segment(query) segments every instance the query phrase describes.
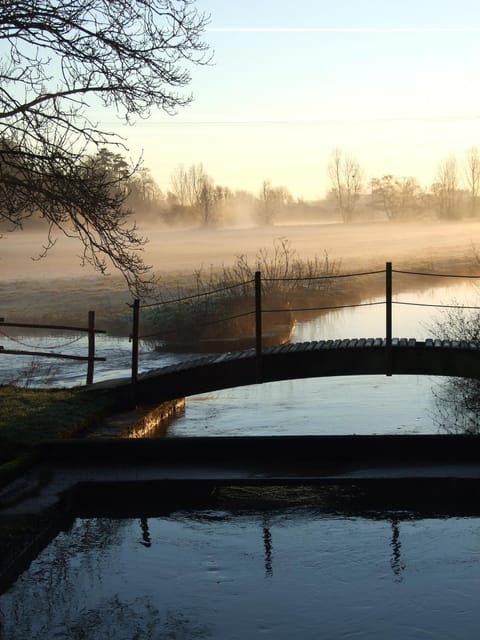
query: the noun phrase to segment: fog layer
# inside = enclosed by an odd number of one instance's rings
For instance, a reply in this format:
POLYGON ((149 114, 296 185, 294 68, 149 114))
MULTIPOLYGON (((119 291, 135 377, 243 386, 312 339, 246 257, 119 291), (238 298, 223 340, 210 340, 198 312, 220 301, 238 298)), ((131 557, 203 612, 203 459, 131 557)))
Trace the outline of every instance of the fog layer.
MULTIPOLYGON (((379 266, 387 260, 401 264, 434 265, 451 261, 472 261, 474 254, 474 245, 478 241, 480 247, 480 221, 465 222, 402 224, 384 222, 351 224, 285 225, 243 228, 208 228, 168 230, 155 228, 145 228, 141 231, 149 240, 144 252, 145 260, 161 275, 176 273, 191 273, 200 267, 215 268, 233 262, 236 256, 245 254, 253 258, 260 248, 271 249, 276 238, 288 238, 299 257, 306 259, 315 255, 323 256, 326 251, 332 260, 341 261, 342 270, 379 266)), ((17 231, 0 239, 0 280, 59 278, 75 279, 96 274, 91 268, 80 266, 81 245, 75 241, 62 236, 46 258, 36 261, 31 259, 40 253, 44 239, 42 234, 17 231)))
MULTIPOLYGON (((302 259, 328 256, 344 273, 384 268, 386 261, 392 261, 396 268, 406 267, 437 272, 480 273, 480 266, 475 257, 474 244, 480 237, 480 222, 434 223, 436 224, 397 224, 393 223, 331 224, 237 228, 174 230, 147 228, 143 230, 150 240, 145 249, 145 261, 153 266, 161 284, 170 292, 179 290, 177 286, 193 280, 194 273, 203 268, 205 277, 210 270, 234 263, 237 256, 247 254, 251 266, 255 267, 255 255, 264 247, 272 256, 274 242, 279 238, 288 238, 292 250, 302 259)), ((41 322, 85 325, 88 309, 96 312, 99 326, 113 330, 119 317, 126 327, 114 330, 129 331, 130 305, 133 297, 121 276, 113 271, 109 277, 100 276, 89 267, 80 267, 81 246, 70 239, 60 236, 57 244, 46 258, 34 262, 31 257, 39 254, 44 237, 38 233, 15 232, 0 239, 0 294, 2 301, 1 316, 11 322, 41 322)), ((432 285, 432 279, 421 278, 415 286, 432 285)), ((376 284, 383 287, 383 280, 376 284)))

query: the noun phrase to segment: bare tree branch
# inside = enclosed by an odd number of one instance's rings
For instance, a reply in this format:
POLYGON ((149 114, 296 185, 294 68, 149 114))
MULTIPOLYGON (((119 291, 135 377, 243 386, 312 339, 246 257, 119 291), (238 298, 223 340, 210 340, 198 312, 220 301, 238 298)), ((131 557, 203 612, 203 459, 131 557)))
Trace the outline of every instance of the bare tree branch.
POLYGON ((128 220, 130 213, 125 205, 127 191, 121 184, 129 175, 112 177, 88 166, 87 157, 105 146, 121 147, 122 139, 91 120, 89 113, 98 104, 113 110, 127 122, 139 117, 148 117, 153 109, 160 109, 171 115, 191 101, 191 95, 183 92, 190 82, 189 66, 209 64, 208 46, 201 39, 209 18, 196 9, 194 0, 22 0, 11 2, 0 1, 0 222, 18 229, 31 215, 39 215, 47 224, 47 240, 44 251, 51 247, 55 230, 80 239, 84 247, 83 260, 104 273, 110 262, 123 273, 131 287, 140 291, 148 279, 148 270, 141 258, 142 239, 128 220))

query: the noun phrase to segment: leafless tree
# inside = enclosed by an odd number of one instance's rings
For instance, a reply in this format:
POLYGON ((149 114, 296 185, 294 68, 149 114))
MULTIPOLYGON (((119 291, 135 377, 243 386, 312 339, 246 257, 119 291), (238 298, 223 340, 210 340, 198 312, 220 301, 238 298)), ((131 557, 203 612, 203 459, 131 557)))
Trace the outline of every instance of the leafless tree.
POLYGON ((170 178, 171 193, 176 199, 178 204, 182 207, 189 206, 189 195, 188 176, 188 172, 183 165, 179 165, 173 171, 170 178))
POLYGON ((258 206, 258 217, 261 224, 266 225, 270 225, 274 223, 275 218, 286 205, 293 201, 290 193, 286 187, 283 186, 273 187, 270 180, 263 180, 258 197, 259 208, 258 206))
POLYGON ((201 210, 202 197, 205 197, 205 187, 206 183, 213 182, 206 172, 206 171, 202 163, 199 163, 190 165, 187 175, 187 187, 188 201, 190 206, 197 209, 197 212, 201 210))
POLYGON ((432 186, 432 191, 437 207, 438 212, 440 217, 446 219, 455 219, 458 215, 457 199, 458 197, 458 177, 457 162, 455 156, 452 156, 442 161, 439 165, 437 170, 436 181, 432 186))
POLYGON ((214 181, 206 171, 202 163, 193 164, 186 168, 182 165, 178 166, 171 175, 171 185, 172 191, 181 207, 190 207, 195 213, 197 217, 203 225, 207 226, 217 222, 219 210, 219 206, 226 198, 229 192, 228 189, 215 185, 214 181))
POLYGON ((373 178, 371 181, 371 188, 373 205, 382 209, 389 220, 396 221, 408 219, 418 214, 421 210, 423 202, 423 191, 414 177, 396 177, 390 174, 379 178, 373 178))
POLYGON ((359 199, 362 187, 363 177, 363 172, 357 159, 353 156, 344 152, 337 148, 332 153, 328 168, 328 173, 331 184, 331 189, 344 222, 351 222, 356 205, 359 199))
POLYGON ((19 229, 26 218, 38 214, 47 224, 47 249, 53 245, 58 231, 80 239, 84 246, 83 259, 103 273, 111 263, 123 273, 130 287, 137 289, 148 280, 148 268, 141 258, 142 239, 128 219, 129 212, 124 203, 125 194, 120 185, 125 175, 115 181, 97 171, 84 157, 103 147, 122 144, 123 140, 92 120, 92 114, 101 107, 111 110, 127 123, 148 116, 154 108, 171 114, 191 101, 191 96, 183 91, 190 81, 189 65, 208 63, 208 48, 201 39, 208 19, 196 9, 193 0, 20 0, 13 2, 0 2, 0 222, 2 229, 19 229))
POLYGON ((214 221, 214 212, 218 193, 211 177, 204 173, 199 181, 198 187, 198 206, 201 212, 202 223, 206 226, 211 225, 214 221))
POLYGON ((467 150, 466 159, 465 174, 470 196, 470 212, 472 217, 476 216, 478 207, 478 201, 480 186, 480 152, 476 146, 473 146, 467 150))

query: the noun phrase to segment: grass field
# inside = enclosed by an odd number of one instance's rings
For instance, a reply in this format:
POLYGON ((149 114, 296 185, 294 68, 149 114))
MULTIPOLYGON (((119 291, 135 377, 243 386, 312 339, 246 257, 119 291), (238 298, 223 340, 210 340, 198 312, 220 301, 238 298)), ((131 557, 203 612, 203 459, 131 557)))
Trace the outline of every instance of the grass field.
POLYGON ((45 439, 67 437, 77 434, 105 414, 112 402, 108 394, 78 390, 24 389, 15 387, 3 386, 0 390, 0 483, 2 471, 8 470, 8 463, 13 459, 28 454, 36 444, 45 439))

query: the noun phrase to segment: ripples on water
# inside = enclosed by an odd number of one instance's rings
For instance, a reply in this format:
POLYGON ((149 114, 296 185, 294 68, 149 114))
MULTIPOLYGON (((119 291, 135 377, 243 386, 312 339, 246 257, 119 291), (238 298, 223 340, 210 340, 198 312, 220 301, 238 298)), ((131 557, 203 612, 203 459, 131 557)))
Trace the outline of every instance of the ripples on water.
POLYGON ((2 640, 69 638, 130 640, 134 638, 162 639, 207 638, 225 640, 268 637, 277 640, 332 638, 388 639, 471 639, 479 637, 478 578, 480 567, 480 518, 404 519, 406 515, 371 518, 337 516, 319 513, 309 507, 270 511, 239 513, 220 511, 174 513, 168 517, 118 521, 76 519, 70 531, 60 533, 7 593, 0 597, 2 640))

